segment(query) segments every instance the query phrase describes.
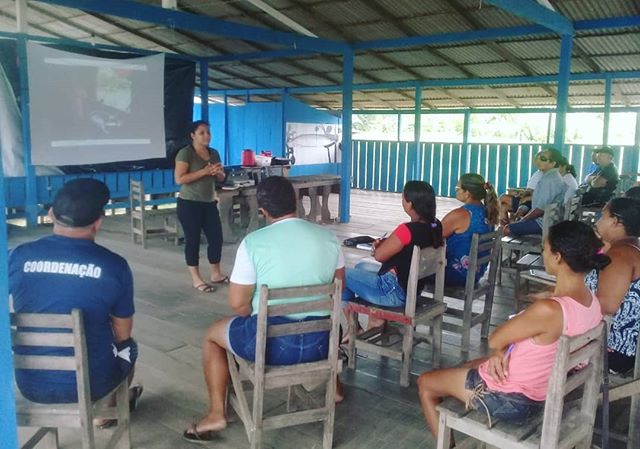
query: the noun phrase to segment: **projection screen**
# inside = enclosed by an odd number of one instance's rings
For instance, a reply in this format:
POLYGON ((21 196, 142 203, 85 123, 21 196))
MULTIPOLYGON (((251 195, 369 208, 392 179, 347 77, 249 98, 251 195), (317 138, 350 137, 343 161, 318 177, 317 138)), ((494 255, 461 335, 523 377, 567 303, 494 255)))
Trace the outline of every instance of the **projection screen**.
POLYGON ((164 55, 122 59, 109 59, 72 53, 29 42, 28 47, 28 65, 32 164, 37 165, 77 165, 136 160, 165 157, 164 102, 164 55))

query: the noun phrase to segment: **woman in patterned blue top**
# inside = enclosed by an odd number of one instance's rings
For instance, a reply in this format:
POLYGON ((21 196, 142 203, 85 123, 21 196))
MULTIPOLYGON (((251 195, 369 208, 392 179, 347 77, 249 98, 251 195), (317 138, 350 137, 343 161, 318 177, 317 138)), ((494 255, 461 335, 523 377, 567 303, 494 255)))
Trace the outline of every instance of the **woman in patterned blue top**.
POLYGON ((608 247, 607 254, 611 259, 611 264, 598 273, 594 271, 588 274, 585 281, 588 287, 593 291, 597 290, 596 295, 601 303, 603 314, 614 314, 608 340, 609 352, 609 367, 613 372, 624 373, 634 368, 640 321, 640 202, 631 198, 614 198, 604 207, 602 215, 597 224, 597 231, 608 247))
MULTIPOLYGON (((497 223, 499 213, 497 196, 494 189, 481 175, 473 173, 467 173, 460 178, 456 187, 456 199, 464 203, 462 207, 455 209, 447 214, 442 220, 443 230, 443 236, 447 238, 447 264, 445 274, 445 285, 460 286, 465 286, 472 237, 474 233, 484 233, 492 231, 497 223)), ((486 264, 479 267, 476 273, 476 282, 482 277, 486 269, 486 264)))

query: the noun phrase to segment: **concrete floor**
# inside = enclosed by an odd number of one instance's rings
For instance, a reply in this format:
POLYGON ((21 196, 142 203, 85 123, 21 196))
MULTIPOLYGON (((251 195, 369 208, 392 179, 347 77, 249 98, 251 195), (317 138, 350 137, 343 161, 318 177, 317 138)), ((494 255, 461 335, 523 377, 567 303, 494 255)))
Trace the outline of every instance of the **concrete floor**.
MULTIPOLYGON (((134 336, 141 346, 135 381, 144 384, 144 394, 132 418, 132 440, 134 448, 174 449, 195 447, 181 438, 182 431, 205 412, 207 404, 206 393, 201 367, 201 340, 208 324, 232 313, 226 302, 226 286, 222 286, 214 294, 204 294, 192 288, 184 263, 183 249, 161 239, 150 240, 147 250, 132 244, 127 215, 107 216, 98 238, 99 243, 127 258, 134 273, 136 314, 134 320, 134 336)), ((346 394, 345 401, 336 408, 334 447, 344 449, 369 448, 433 448, 436 444, 426 429, 419 406, 415 385, 416 375, 430 368, 431 349, 420 345, 416 349, 412 375, 412 384, 407 388, 398 387, 398 366, 396 362, 359 356, 357 371, 346 370, 342 375, 346 394)), ((398 194, 352 191, 351 223, 329 225, 340 239, 363 234, 378 236, 406 220, 398 194)), ((280 449, 322 448, 322 428, 319 423, 266 432, 265 447, 280 449)), ((243 425, 236 418, 216 440, 204 446, 226 449, 249 447, 243 425)), ((513 312, 513 289, 504 286, 498 291, 492 322, 497 325, 513 312)), ((41 226, 34 230, 12 227, 10 233, 10 247, 50 232, 51 227, 41 226)), ((444 334, 443 366, 455 365, 459 360, 459 341, 455 336, 444 334)), ((230 274, 237 244, 224 244, 222 261, 223 271, 230 274)), ((287 392, 275 392, 267 396, 265 410, 284 407, 287 392)), ((73 431, 61 430, 61 448, 80 448, 79 438, 73 431)), ((438 217, 442 216, 458 204, 454 199, 438 199, 438 217)), ((344 248, 348 266, 367 254, 359 250, 344 248)), ((483 350, 477 329, 472 334, 472 356, 479 356, 483 350)), ((109 430, 97 430, 98 440, 103 441, 109 430)), ((30 432, 21 429, 20 436, 24 439, 30 432)), ((337 213, 337 203, 332 203, 332 210, 337 213)))

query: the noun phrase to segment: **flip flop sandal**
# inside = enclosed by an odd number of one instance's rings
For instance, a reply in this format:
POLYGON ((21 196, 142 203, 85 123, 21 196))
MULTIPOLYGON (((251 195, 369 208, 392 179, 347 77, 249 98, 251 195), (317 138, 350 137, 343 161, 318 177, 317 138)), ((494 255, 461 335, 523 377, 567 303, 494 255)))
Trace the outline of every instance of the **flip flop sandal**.
POLYGON ((196 286, 193 286, 193 288, 203 293, 211 293, 215 292, 216 288, 213 286, 206 283, 203 283, 196 286))
POLYGON ((184 431, 182 436, 184 440, 194 443, 198 443, 203 444, 214 440, 216 437, 217 431, 206 431, 198 432, 196 429, 197 425, 194 423, 191 427, 184 431))
POLYGON ((215 281, 214 280, 210 280, 209 285, 221 284, 228 283, 229 281, 229 277, 227 276, 225 276, 219 280, 215 281))
POLYGON ((109 429, 116 426, 117 424, 117 419, 106 419, 105 421, 100 424, 95 425, 97 428, 102 430, 109 429))
POLYGON ((138 401, 142 394, 144 389, 142 385, 135 385, 131 387, 130 386, 129 392, 130 390, 129 409, 131 413, 137 409, 138 401))

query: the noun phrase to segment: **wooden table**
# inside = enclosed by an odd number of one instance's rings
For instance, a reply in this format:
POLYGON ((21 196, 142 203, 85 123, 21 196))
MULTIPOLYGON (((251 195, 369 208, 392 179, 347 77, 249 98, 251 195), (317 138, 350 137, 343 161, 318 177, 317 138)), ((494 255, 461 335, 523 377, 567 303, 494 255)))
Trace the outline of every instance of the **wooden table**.
POLYGON ((341 176, 325 174, 327 175, 314 175, 289 177, 295 190, 298 203, 298 216, 311 221, 327 223, 334 222, 338 218, 332 218, 329 208, 329 196, 332 192, 338 194, 338 210, 340 207, 340 188, 341 176), (308 215, 304 208, 302 200, 304 196, 309 196, 311 201, 311 205, 308 215))
MULTIPOLYGON (((263 218, 259 215, 255 186, 241 187, 231 190, 221 189, 217 191, 219 211, 222 225, 224 243, 236 243, 247 234, 264 225, 263 218)), ((334 193, 340 194, 340 176, 332 175, 313 175, 305 176, 290 177, 297 199, 298 216, 311 221, 326 223, 336 221, 331 216, 329 208, 329 194, 334 193), (311 205, 308 215, 305 211, 302 200, 305 195, 310 197, 311 205)))
POLYGON ((255 186, 242 187, 232 190, 221 189, 217 191, 218 201, 218 206, 222 225, 223 239, 224 243, 233 243, 237 242, 247 234, 259 228, 261 224, 261 218, 259 214, 255 186))

